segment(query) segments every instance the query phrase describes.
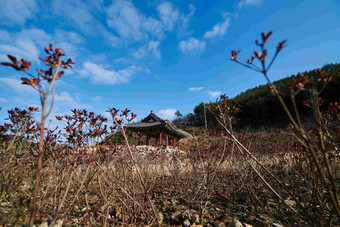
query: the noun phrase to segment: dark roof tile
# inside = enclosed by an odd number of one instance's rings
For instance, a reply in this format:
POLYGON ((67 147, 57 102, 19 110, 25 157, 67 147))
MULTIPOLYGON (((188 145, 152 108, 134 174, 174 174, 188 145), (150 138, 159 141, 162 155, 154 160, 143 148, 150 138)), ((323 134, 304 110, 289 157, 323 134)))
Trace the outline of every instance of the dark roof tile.
POLYGON ((190 134, 176 128, 170 121, 162 119, 155 114, 151 111, 151 113, 145 118, 138 122, 129 124, 126 125, 127 129, 137 130, 140 129, 142 130, 145 129, 155 128, 164 127, 181 137, 190 137, 190 134))

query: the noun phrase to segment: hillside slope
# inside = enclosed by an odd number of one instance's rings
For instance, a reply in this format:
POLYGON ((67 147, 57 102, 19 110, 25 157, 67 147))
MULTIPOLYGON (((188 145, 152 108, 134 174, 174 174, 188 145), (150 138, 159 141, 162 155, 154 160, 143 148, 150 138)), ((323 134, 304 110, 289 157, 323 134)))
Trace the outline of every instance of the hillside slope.
MULTIPOLYGON (((239 120, 237 125, 241 127, 250 126, 250 127, 269 126, 282 126, 289 122, 280 104, 277 99, 266 87, 266 85, 261 85, 241 93, 230 100, 230 105, 240 108, 240 112, 238 116, 239 120)), ((340 101, 340 64, 328 64, 322 68, 324 71, 332 75, 332 80, 322 92, 319 96, 326 101, 320 108, 327 108, 329 103, 332 102, 340 101)), ((289 108, 292 108, 290 96, 290 88, 289 86, 291 79, 297 79, 298 72, 296 75, 292 75, 283 79, 273 82, 276 86, 289 108)), ((305 92, 301 91, 296 97, 296 102, 302 116, 307 118, 310 109, 301 105, 303 100, 307 99, 308 97, 305 92)), ((204 118, 203 107, 204 103, 201 103, 194 107, 194 113, 197 121, 197 125, 204 125, 204 118)), ((207 119, 208 123, 211 127, 215 127, 218 124, 211 113, 207 113, 207 119)), ((313 70, 305 72, 309 77, 314 75, 313 70)), ((206 103, 206 105, 213 105, 213 103, 206 103)))

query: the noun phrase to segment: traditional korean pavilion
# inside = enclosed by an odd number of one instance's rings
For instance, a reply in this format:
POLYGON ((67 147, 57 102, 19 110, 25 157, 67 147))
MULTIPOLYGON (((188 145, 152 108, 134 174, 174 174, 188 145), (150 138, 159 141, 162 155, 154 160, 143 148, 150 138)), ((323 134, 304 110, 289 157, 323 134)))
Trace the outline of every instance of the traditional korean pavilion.
POLYGON ((151 145, 151 138, 156 138, 156 145, 166 146, 166 147, 170 145, 174 146, 178 146, 178 141, 182 138, 190 137, 190 134, 176 128, 169 120, 162 119, 152 112, 145 118, 138 122, 129 124, 126 125, 127 129, 134 132, 139 133, 138 145, 141 145, 143 134, 146 138, 145 145, 151 145))

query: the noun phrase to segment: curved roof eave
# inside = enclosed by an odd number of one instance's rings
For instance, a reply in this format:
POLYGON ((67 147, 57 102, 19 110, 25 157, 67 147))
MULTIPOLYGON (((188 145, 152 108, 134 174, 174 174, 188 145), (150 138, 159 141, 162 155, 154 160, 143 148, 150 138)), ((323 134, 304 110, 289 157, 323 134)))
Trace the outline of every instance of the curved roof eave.
POLYGON ((152 112, 147 116, 147 117, 138 122, 129 124, 126 125, 127 129, 137 130, 139 129, 144 130, 149 129, 162 127, 166 127, 169 131, 178 136, 184 138, 190 137, 190 134, 178 129, 174 126, 172 125, 170 121, 159 118, 157 115, 152 112), (155 120, 153 122, 149 122, 147 121, 151 119, 155 120))

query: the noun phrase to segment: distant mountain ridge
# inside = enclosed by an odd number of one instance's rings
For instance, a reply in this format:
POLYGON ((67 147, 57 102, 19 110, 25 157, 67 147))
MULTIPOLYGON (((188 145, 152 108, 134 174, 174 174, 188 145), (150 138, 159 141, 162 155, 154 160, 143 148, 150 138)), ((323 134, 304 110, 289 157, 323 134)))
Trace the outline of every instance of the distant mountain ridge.
MULTIPOLYGON (((254 88, 246 90, 235 97, 229 100, 230 106, 234 106, 240 108, 240 112, 238 116, 239 120, 237 125, 241 127, 248 126, 252 127, 267 126, 282 126, 288 123, 288 119, 285 114, 277 98, 266 88, 266 85, 261 85, 254 88)), ((340 63, 328 64, 322 67, 325 72, 332 75, 332 80, 322 92, 319 96, 326 101, 321 107, 323 109, 327 108, 329 103, 340 102, 340 63)), ((289 108, 292 108, 290 93, 290 86, 289 86, 291 79, 298 79, 298 74, 293 75, 274 82, 275 85, 279 91, 289 108)), ((296 97, 296 102, 298 106, 300 114, 303 116, 307 116, 309 112, 309 108, 301 105, 303 100, 309 98, 303 90, 296 97)), ((204 103, 201 103, 194 108, 197 125, 204 125, 204 103)), ((212 127, 216 126, 217 123, 213 115, 208 110, 207 117, 208 124, 212 127)), ((304 73, 310 76, 313 74, 313 70, 304 73)), ((206 103, 206 105, 215 105, 212 103, 206 103)))

